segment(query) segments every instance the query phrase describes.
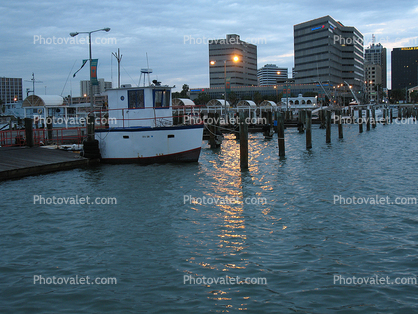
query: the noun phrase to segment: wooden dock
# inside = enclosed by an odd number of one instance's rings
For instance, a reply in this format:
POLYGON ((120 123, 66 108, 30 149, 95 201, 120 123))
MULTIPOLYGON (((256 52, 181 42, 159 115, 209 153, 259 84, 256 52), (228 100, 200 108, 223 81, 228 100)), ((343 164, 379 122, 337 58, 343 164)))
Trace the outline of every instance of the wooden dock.
POLYGON ((75 153, 61 150, 36 147, 31 148, 25 147, 0 147, 0 180, 5 180, 18 178, 26 176, 42 174, 56 171, 67 170, 85 166, 89 164, 89 159, 81 157, 78 153, 75 153))

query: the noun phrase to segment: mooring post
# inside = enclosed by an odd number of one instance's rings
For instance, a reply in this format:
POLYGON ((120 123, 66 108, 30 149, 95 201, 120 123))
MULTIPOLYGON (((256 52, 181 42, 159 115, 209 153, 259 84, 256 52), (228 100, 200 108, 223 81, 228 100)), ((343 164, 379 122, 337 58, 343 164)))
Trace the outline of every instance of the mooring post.
POLYGON ((30 118, 24 118, 25 131, 26 141, 26 145, 30 147, 32 147, 34 146, 33 129, 33 120, 30 118))
POLYGON ((239 116, 240 120, 239 122, 240 128, 240 168, 243 169, 248 169, 248 125, 247 120, 248 114, 245 112, 240 112, 239 116))
POLYGON ((312 147, 312 134, 311 130, 312 120, 312 112, 311 110, 307 110, 306 113, 306 149, 311 149, 312 147))
POLYGON ((386 109, 383 109, 383 125, 386 125, 387 121, 386 122, 387 116, 386 109))
POLYGON ((366 130, 369 131, 370 131, 370 109, 366 108, 366 130))
POLYGON ((284 129, 284 116, 282 112, 279 112, 278 115, 278 137, 279 155, 280 157, 284 157, 285 155, 285 148, 284 129))
POLYGON ((214 113, 208 113, 208 121, 209 139, 209 144, 211 149, 215 149, 216 147, 216 143, 215 139, 216 133, 215 135, 214 117, 214 113))
POLYGON ((373 106, 372 111, 372 128, 375 128, 376 126, 376 118, 375 109, 373 106))
POLYGON ((363 122, 362 113, 362 109, 360 106, 358 109, 358 120, 357 120, 359 127, 359 133, 362 133, 363 131, 363 122))
MULTIPOLYGON (((53 121, 52 117, 47 117, 46 123, 47 129, 47 133, 48 141, 52 141, 53 140, 52 131, 53 125, 52 121, 53 121)), ((89 126, 89 124, 87 128, 91 127, 89 126)))
POLYGON ((342 118, 342 114, 341 110, 339 110, 338 115, 339 119, 338 124, 338 128, 339 138, 342 139, 343 137, 343 129, 342 118))
POLYGON ((394 109, 390 108, 390 122, 392 125, 393 121, 393 110, 394 109))
POLYGON ((326 143, 331 143, 331 112, 332 111, 328 110, 326 112, 326 143))
POLYGON ((401 108, 399 105, 397 111, 398 109, 398 115, 397 116, 398 120, 401 120, 402 118, 402 113, 401 108))

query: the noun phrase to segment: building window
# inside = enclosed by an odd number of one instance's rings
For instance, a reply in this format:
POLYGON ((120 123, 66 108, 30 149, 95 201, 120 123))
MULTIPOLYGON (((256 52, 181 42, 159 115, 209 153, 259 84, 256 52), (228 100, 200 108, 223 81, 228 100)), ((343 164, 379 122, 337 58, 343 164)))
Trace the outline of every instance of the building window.
POLYGON ((157 108, 168 108, 170 103, 170 91, 168 90, 154 90, 154 107, 157 108))
POLYGON ((144 90, 129 90, 128 93, 128 108, 131 109, 137 109, 144 108, 144 90))

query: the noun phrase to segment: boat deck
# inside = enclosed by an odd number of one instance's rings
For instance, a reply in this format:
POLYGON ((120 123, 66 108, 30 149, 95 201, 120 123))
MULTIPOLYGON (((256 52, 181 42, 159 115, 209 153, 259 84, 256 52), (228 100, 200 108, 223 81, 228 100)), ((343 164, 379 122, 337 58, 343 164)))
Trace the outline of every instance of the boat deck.
POLYGON ((0 147, 0 180, 14 179, 26 176, 42 174, 56 171, 67 170, 85 166, 89 164, 89 160, 76 153, 59 150, 36 147, 31 148, 27 147, 0 147))

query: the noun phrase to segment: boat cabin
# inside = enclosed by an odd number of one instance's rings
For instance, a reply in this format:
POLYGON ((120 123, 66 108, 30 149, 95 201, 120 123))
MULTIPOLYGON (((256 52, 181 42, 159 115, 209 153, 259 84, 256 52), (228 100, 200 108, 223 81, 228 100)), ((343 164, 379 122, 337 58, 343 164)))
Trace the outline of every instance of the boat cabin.
POLYGON ((145 87, 132 87, 111 89, 107 90, 108 98, 109 120, 114 119, 110 127, 126 128, 127 127, 158 127, 173 125, 171 94, 171 87, 167 86, 156 86, 153 85, 145 87))

